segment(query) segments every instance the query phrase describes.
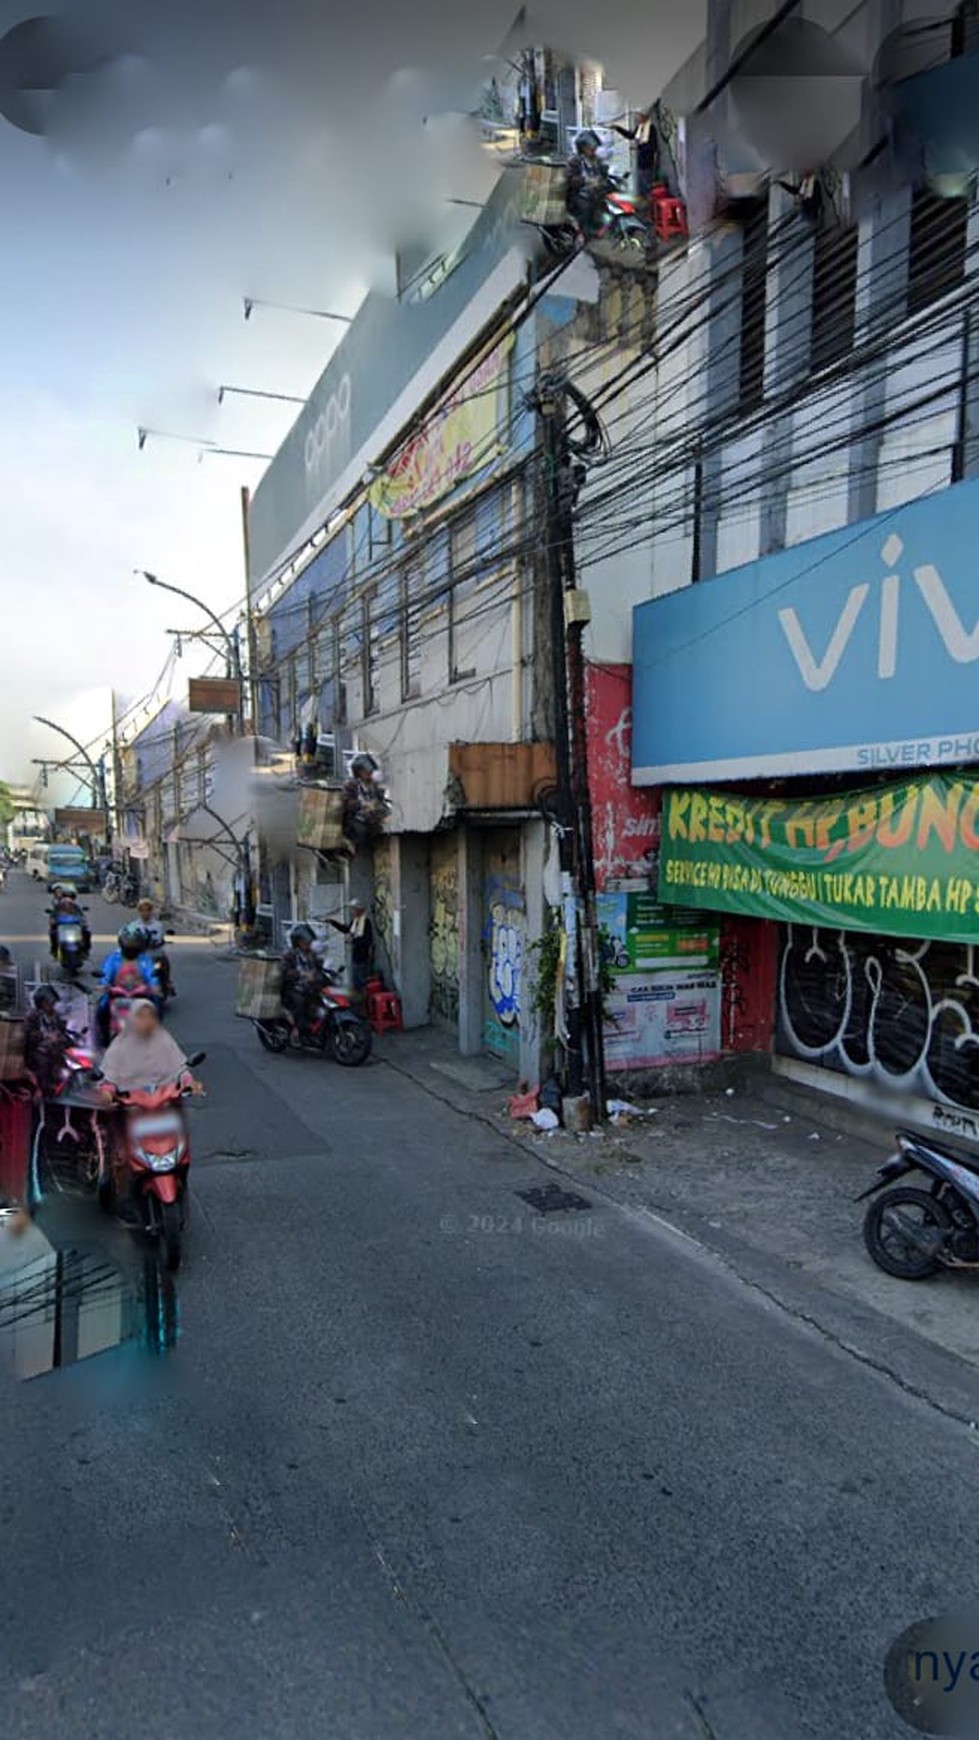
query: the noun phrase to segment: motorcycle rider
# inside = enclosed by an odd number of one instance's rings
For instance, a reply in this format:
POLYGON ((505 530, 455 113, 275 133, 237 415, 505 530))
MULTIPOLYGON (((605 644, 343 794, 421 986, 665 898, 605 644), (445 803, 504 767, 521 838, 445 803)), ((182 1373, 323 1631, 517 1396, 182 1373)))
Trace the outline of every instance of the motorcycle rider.
POLYGON ((42 984, 34 991, 31 1008, 26 1017, 24 1027, 24 1048, 25 1064, 37 1081, 43 1095, 54 1093, 60 1079, 66 1053, 72 1042, 68 1027, 58 1010, 59 995, 54 985, 42 984))
POLYGON ((90 930, 85 920, 84 912, 73 893, 66 891, 59 883, 52 891, 55 903, 49 911, 49 941, 52 958, 58 959, 58 931, 60 918, 70 918, 75 920, 82 928, 83 949, 86 956, 90 952, 92 940, 90 930))
POLYGON ((578 134, 575 143, 575 151, 568 164, 567 171, 566 203, 568 211, 586 238, 593 237, 601 231, 603 206, 609 186, 609 175, 607 166, 599 154, 601 142, 597 134, 589 127, 578 134))
POLYGON ((290 947, 284 955, 282 965, 281 998, 298 1037, 303 1038, 308 1032, 316 1013, 319 995, 325 981, 325 972, 322 962, 314 950, 315 932, 307 923, 298 923, 290 933, 290 947))
POLYGON ((156 964, 157 974, 164 996, 170 999, 176 998, 176 992, 172 979, 169 959, 165 949, 166 931, 161 919, 157 916, 152 899, 145 897, 139 901, 137 909, 139 924, 147 935, 149 952, 153 954, 156 964))
POLYGON ((141 994, 159 1005, 162 1000, 162 992, 154 958, 148 949, 148 937, 138 921, 130 921, 118 932, 118 945, 104 963, 100 981, 104 988, 96 1009, 96 1025, 101 1045, 107 1046, 111 1038, 110 1006, 112 989, 118 989, 134 996, 141 994))

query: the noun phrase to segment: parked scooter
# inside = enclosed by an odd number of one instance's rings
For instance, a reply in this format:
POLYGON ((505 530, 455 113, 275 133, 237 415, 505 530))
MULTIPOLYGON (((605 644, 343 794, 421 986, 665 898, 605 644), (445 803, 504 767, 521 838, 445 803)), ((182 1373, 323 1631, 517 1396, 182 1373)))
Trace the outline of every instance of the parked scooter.
POLYGON ((325 983, 320 991, 317 1017, 302 1032, 298 1031, 285 1013, 271 1018, 251 1018, 262 1046, 270 1052, 283 1053, 292 1048, 331 1056, 337 1063, 347 1067, 356 1067, 365 1062, 371 1053, 373 1036, 369 1023, 352 1007, 349 997, 336 988, 337 975, 324 968, 325 983))
POLYGON ((930 1278, 942 1269, 979 1268, 979 1157, 904 1130, 896 1134, 897 1153, 879 1170, 873 1183, 854 1200, 859 1202, 875 1196, 866 1213, 863 1230, 866 1247, 873 1261, 887 1274, 910 1281, 930 1278), (916 1170, 931 1180, 930 1189, 896 1184, 898 1179, 916 1170))
MULTIPOLYGON (((115 1103, 125 1110, 125 1151, 128 1168, 130 1206, 135 1210, 141 1229, 162 1246, 167 1270, 175 1273, 181 1262, 187 1188, 191 1156, 183 1101, 190 1096, 191 1088, 181 1087, 179 1080, 170 1080, 138 1090, 116 1092, 115 1103)), ((112 1176, 106 1176, 99 1185, 99 1202, 108 1212, 118 1205, 112 1176)), ((203 1051, 186 1060, 188 1068, 195 1068, 205 1059, 203 1051)))

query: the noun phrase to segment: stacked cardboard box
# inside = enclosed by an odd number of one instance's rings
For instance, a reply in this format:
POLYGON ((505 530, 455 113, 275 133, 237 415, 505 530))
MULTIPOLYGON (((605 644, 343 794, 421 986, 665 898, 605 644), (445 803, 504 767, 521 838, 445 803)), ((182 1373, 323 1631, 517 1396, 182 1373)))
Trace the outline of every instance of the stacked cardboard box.
POLYGON ((266 955, 256 955, 241 959, 236 1001, 236 1014, 252 1019, 267 1020, 281 1013, 281 959, 266 955))
POLYGON ((343 832, 343 792, 339 786, 300 786, 299 797, 298 842, 302 846, 321 851, 350 851, 351 847, 343 832))

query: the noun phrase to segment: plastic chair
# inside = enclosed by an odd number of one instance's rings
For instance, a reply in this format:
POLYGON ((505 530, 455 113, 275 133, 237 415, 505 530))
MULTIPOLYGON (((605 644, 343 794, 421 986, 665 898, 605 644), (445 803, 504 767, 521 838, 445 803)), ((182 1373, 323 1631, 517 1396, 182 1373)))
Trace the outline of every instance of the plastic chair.
POLYGON ((400 998, 393 992, 386 990, 375 990, 367 994, 368 1019, 374 1034, 380 1034, 390 1031, 403 1031, 403 1018, 400 998))
POLYGON ((663 241, 688 237, 688 225, 685 205, 683 201, 670 195, 666 189, 658 186, 653 189, 651 201, 653 224, 657 237, 663 241))

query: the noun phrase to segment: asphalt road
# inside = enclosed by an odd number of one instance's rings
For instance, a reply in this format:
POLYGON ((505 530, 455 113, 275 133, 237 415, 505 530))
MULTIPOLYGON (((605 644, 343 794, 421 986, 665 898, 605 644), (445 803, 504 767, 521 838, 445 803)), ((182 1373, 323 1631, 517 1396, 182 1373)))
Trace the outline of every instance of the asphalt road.
MULTIPOLYGON (((176 948, 174 1028, 186 1049, 207 1048, 208 1101, 195 1111, 194 1217, 179 1285, 180 1341, 168 1358, 152 1358, 133 1342, 25 1383, 3 1378, 2 1734, 15 1740, 614 1740, 868 1740, 907 1733, 882 1696, 886 1648, 909 1622, 976 1596, 971 1533, 979 1434, 769 1303, 689 1241, 596 1197, 585 1210, 539 1218, 518 1193, 556 1180, 539 1163, 379 1062, 352 1073, 304 1057, 268 1058, 230 1011, 235 971, 201 943, 176 948)), ((56 1198, 40 1214, 53 1242, 87 1242, 129 1271, 142 1259, 85 1204, 56 1198)), ((14 882, 0 898, 0 935, 29 937, 44 901, 14 882)), ((108 931, 111 917, 92 900, 96 931, 108 931)))

